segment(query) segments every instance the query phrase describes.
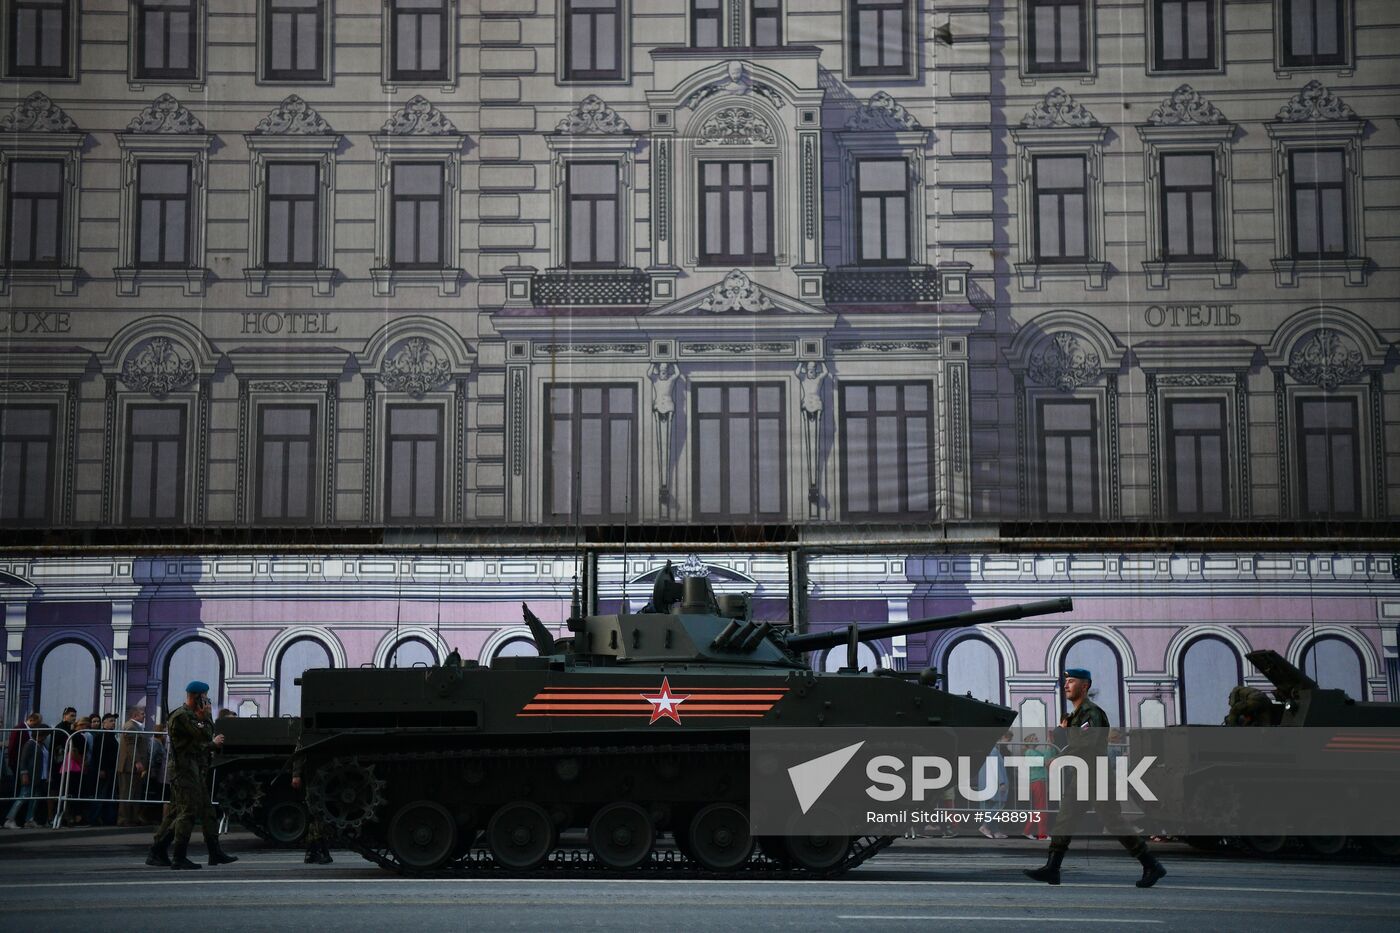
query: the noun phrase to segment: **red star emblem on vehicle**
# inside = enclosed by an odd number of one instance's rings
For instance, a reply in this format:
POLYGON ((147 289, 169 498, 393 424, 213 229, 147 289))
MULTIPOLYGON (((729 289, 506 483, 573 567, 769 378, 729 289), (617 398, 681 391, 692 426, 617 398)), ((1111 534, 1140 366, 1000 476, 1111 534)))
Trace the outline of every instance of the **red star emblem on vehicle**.
POLYGON ((653 724, 661 718, 668 718, 680 725, 681 721, 678 712, 679 705, 690 697, 686 695, 679 695, 671 693, 668 678, 663 677, 663 682, 657 695, 642 694, 641 697, 652 705, 651 717, 648 724, 653 724))

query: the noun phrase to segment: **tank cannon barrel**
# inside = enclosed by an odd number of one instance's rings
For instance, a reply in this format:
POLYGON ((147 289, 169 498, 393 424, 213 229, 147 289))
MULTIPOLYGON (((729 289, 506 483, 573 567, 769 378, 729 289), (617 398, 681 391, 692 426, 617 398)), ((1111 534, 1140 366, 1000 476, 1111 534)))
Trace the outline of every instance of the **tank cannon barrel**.
MULTIPOLYGON (((1073 606, 1071 597, 1062 597, 1023 604, 993 607, 908 621, 875 625, 856 629, 859 641, 870 641, 894 636, 956 628, 987 622, 1004 621, 1070 611, 1073 606)), ((788 637, 785 643, 790 650, 801 652, 832 648, 847 643, 849 639, 849 629, 843 628, 832 631, 800 634, 788 637)))

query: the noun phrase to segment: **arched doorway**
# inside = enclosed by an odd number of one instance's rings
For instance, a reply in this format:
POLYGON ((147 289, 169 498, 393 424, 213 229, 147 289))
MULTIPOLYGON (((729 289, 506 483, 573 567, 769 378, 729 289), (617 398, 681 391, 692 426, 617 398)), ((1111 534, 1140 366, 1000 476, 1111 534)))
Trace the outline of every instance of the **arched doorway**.
POLYGON ((46 651, 39 664, 38 689, 38 711, 46 723, 53 725, 59 722, 66 707, 74 707, 80 717, 99 711, 99 671, 97 655, 86 645, 77 641, 63 641, 46 651))
POLYGON ((276 714, 280 716, 300 716, 302 691, 300 685, 295 682, 306 670, 314 668, 328 668, 333 666, 330 653, 320 641, 309 637, 295 639, 282 650, 277 666, 277 703, 276 714))
POLYGON ((1190 642, 1181 656, 1179 681, 1181 700, 1180 715, 1182 724, 1219 725, 1229 710, 1229 691, 1243 681, 1240 657, 1234 647, 1220 637, 1202 636, 1190 642))

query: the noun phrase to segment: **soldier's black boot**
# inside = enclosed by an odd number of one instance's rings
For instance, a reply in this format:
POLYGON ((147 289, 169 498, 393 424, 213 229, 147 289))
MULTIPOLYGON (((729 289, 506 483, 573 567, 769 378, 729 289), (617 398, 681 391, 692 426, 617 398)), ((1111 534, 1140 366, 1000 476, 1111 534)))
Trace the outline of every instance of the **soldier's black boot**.
POLYGON ((230 855, 222 850, 217 836, 206 836, 204 837, 208 855, 208 865, 214 866, 231 863, 238 861, 238 857, 230 855))
POLYGON ((1135 883, 1138 888, 1148 888, 1152 886, 1167 874, 1165 867, 1149 851, 1144 851, 1138 857, 1143 867, 1142 877, 1135 883))
POLYGON ((303 860, 305 864, 310 864, 319 860, 319 843, 315 842, 310 842, 307 846, 303 860))
POLYGON ((331 864, 333 859, 329 852, 327 845, 323 840, 317 844, 317 855, 315 859, 317 864, 331 864))
POLYGON ((169 847, 174 835, 168 831, 166 834, 154 840, 148 851, 146 859, 146 865, 156 867, 170 867, 171 863, 169 853, 169 847))
POLYGON ((201 869, 200 865, 187 859, 188 838, 175 840, 170 862, 170 867, 174 870, 186 870, 201 869))
POLYGON ((1046 864, 1040 868, 1023 870, 1024 874, 1031 879, 1054 885, 1060 885, 1060 867, 1064 859, 1066 849, 1050 848, 1046 864))

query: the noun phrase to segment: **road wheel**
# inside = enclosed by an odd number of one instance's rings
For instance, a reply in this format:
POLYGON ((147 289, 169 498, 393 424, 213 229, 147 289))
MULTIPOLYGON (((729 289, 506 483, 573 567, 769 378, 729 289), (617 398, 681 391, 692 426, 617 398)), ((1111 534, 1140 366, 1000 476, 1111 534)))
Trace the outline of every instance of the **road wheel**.
POLYGON ((1334 856, 1344 850, 1347 844, 1347 837, 1335 835, 1316 835, 1299 838, 1305 849, 1311 854, 1324 857, 1334 856))
POLYGON ((525 801, 516 801, 503 806, 492 816, 487 829, 487 842, 497 863, 512 870, 531 870, 542 864, 556 845, 557 835, 554 823, 547 812, 536 803, 525 801))
POLYGON ((403 806, 390 821, 387 841, 394 854, 405 867, 418 870, 429 870, 441 867, 456 850, 457 840, 457 828, 451 813, 440 804, 427 800, 418 800, 403 806))
POLYGON ((1285 848, 1288 838, 1284 836, 1245 836, 1243 840, 1245 848, 1253 854, 1261 856, 1272 856, 1277 854, 1285 848))
POLYGON ((270 802, 265 811, 265 826, 269 839, 281 845, 295 845, 303 838, 308 824, 308 817, 305 806, 299 801, 292 799, 281 799, 270 802))
POLYGON ((850 837, 843 835, 810 835, 808 836, 792 836, 784 838, 784 845, 790 861, 798 867, 813 872, 824 872, 830 870, 843 861, 850 847, 850 837))
POLYGON ((625 870, 637 867, 649 858, 655 842, 655 830, 649 814, 635 803, 617 802, 605 806, 596 813, 589 827, 589 843, 600 863, 610 868, 625 870))
POLYGON ((1390 858, 1400 857, 1400 837, 1394 836, 1370 836, 1366 837, 1357 837, 1366 850, 1375 855, 1390 858))
POLYGON ((690 824, 689 844, 698 863, 707 870, 718 872, 733 871, 745 863, 752 853, 754 842, 750 832, 747 814, 741 807, 727 803, 713 803, 700 810, 690 824))

